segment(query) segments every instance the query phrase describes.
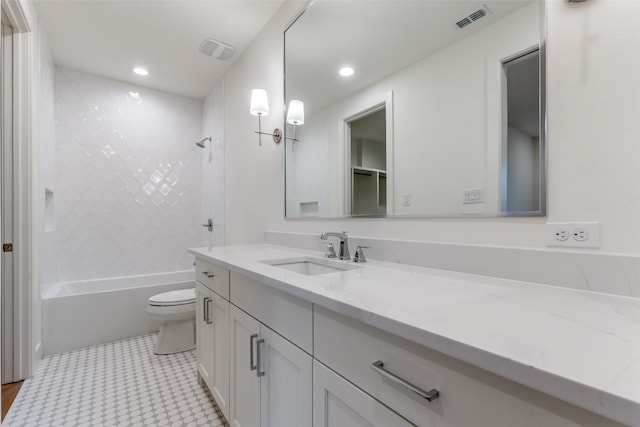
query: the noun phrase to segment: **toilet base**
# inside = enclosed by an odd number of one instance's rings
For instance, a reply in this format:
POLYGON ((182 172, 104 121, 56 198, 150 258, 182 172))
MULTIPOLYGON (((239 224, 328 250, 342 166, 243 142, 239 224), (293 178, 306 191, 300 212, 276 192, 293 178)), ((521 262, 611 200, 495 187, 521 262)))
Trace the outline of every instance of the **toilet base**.
POLYGON ((159 333, 156 345, 153 352, 158 355, 166 355, 195 349, 195 321, 192 316, 191 318, 180 320, 175 320, 167 322, 163 322, 159 333))

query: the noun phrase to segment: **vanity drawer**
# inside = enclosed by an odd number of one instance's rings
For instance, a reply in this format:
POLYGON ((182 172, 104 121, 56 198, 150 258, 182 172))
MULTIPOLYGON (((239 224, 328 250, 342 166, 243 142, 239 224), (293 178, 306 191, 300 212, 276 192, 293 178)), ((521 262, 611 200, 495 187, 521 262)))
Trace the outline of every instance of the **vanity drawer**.
POLYGON ((270 287, 233 271, 230 272, 230 285, 231 302, 241 309, 280 334, 309 354, 312 354, 312 347, 313 319, 312 304, 299 298, 270 287))
POLYGON ((196 259, 196 280, 198 281, 227 300, 229 299, 229 270, 202 259, 196 259))
POLYGON ((318 306, 314 306, 314 357, 413 423, 419 426, 456 427, 490 427, 503 426, 536 427, 619 426, 619 424, 577 407, 409 341, 318 306), (439 397, 429 402, 404 386, 393 382, 371 366, 378 361, 382 361, 384 369, 425 391, 439 390, 439 397))

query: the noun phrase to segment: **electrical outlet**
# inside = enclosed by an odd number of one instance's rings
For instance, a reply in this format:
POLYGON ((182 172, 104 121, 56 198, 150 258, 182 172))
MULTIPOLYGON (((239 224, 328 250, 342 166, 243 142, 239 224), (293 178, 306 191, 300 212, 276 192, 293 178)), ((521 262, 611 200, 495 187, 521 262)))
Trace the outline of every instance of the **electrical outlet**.
POLYGON ((560 241, 563 242, 569 239, 569 232, 565 229, 559 229, 555 231, 554 236, 556 240, 556 241, 560 241))
POLYGON ((587 230, 582 228, 577 228, 572 231, 572 238, 577 241, 579 242, 583 242, 588 240, 589 236, 589 234, 587 230))
POLYGON ((476 188, 474 189, 466 189, 462 191, 463 199, 463 204, 483 203, 484 201, 483 188, 476 188))
POLYGON ((588 248, 600 248, 599 222, 564 222, 562 223, 546 223, 546 242, 547 246, 569 247, 588 248))

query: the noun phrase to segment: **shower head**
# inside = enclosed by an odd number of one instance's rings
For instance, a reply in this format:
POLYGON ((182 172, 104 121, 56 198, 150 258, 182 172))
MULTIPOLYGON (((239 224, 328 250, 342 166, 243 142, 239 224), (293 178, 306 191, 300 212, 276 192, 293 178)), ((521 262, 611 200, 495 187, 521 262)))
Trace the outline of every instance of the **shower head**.
POLYGON ((199 141, 195 143, 198 147, 203 148, 205 148, 205 141, 210 141, 211 143, 211 137, 205 137, 205 138, 200 141, 199 141))

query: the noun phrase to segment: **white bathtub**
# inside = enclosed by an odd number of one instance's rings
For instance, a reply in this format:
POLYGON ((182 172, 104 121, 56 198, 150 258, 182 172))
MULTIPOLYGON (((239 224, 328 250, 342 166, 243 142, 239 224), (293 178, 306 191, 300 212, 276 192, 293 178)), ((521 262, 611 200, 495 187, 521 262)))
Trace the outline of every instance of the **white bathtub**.
POLYGON ((160 325, 158 321, 152 320, 146 312, 147 299, 156 294, 173 290, 195 287, 194 270, 177 272, 62 283, 55 284, 42 298, 42 317, 43 351, 44 355, 58 353, 93 345, 105 343, 158 331, 160 325))

